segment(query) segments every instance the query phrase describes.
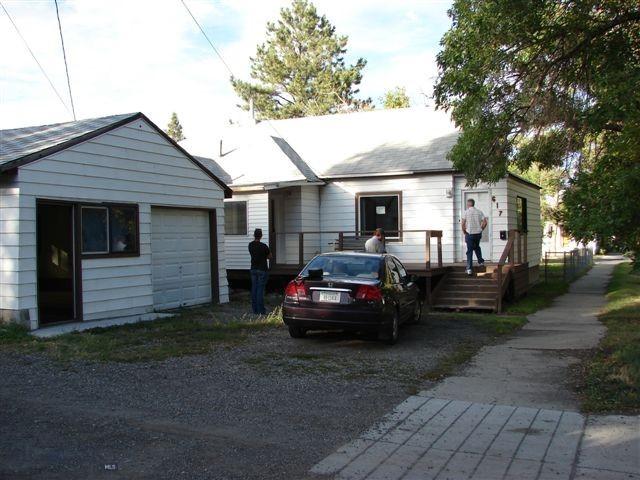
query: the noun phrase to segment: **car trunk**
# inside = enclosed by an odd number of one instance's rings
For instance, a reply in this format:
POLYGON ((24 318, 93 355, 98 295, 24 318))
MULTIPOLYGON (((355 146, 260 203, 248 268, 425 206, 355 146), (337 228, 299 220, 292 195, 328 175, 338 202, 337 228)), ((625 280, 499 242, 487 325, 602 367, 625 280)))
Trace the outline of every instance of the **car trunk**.
POLYGON ((301 304, 321 304, 329 306, 332 305, 344 305, 353 303, 356 299, 357 292, 363 284, 373 287, 379 286, 380 282, 378 279, 355 278, 335 277, 327 276, 322 279, 315 280, 305 279, 304 283, 309 294, 305 299, 300 301, 301 304))

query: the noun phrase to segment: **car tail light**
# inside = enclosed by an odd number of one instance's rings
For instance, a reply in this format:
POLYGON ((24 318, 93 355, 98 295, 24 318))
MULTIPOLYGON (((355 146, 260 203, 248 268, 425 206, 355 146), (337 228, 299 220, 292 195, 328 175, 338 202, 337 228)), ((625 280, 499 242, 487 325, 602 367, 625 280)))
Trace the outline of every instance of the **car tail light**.
POLYGON ((382 301, 382 290, 377 286, 365 285, 361 285, 358 289, 356 295, 356 299, 370 301, 382 301))
POLYGON ((304 300, 309 298, 309 291, 303 280, 299 279, 295 279, 288 283, 285 289, 285 295, 286 299, 296 302, 300 300, 304 300))

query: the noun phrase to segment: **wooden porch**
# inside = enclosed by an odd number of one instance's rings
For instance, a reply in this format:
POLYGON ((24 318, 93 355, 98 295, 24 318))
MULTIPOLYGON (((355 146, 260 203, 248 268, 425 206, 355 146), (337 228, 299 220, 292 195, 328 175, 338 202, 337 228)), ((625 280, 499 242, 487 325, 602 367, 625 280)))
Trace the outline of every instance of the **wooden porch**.
MULTIPOLYGON (((472 277, 466 275, 464 262, 444 263, 442 251, 442 230, 405 230, 396 232, 387 232, 388 237, 392 235, 401 238, 406 234, 420 235, 424 240, 424 260, 420 262, 406 262, 399 256, 409 274, 419 277, 424 284, 426 304, 433 308, 463 310, 489 310, 501 313, 505 296, 516 298, 526 293, 529 286, 529 265, 527 261, 527 235, 516 230, 509 230, 507 243, 498 262, 487 262, 484 267, 476 267, 472 277)), ((270 247, 274 255, 271 265, 270 274, 276 277, 294 277, 314 255, 334 251, 363 251, 365 242, 373 232, 333 231, 312 231, 308 232, 270 232, 270 247), (283 261, 276 255, 278 238, 286 236, 296 238, 297 250, 297 261, 292 261, 291 252, 287 251, 289 261, 283 261), (314 250, 309 248, 309 237, 332 238, 323 248, 314 250)), ((246 278, 247 270, 227 270, 229 280, 246 278)), ((293 245, 289 239, 288 246, 293 245)))

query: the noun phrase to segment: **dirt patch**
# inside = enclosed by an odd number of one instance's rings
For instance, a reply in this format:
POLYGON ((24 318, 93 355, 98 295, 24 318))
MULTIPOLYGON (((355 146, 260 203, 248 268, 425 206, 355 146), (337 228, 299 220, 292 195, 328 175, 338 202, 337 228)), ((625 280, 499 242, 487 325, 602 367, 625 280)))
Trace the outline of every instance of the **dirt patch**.
MULTIPOLYGON (((440 315, 427 318, 423 324, 402 328, 400 340, 393 348, 364 336, 342 333, 312 333, 305 339, 292 340, 283 326, 250 331, 241 343, 217 343, 208 354, 182 356, 164 360, 129 363, 76 361, 60 363, 43 353, 24 353, 8 350, 0 351, 0 478, 87 479, 176 479, 266 479, 303 478, 311 466, 344 443, 356 437, 407 396, 431 385, 423 375, 438 368, 443 359, 451 358, 461 345, 480 345, 494 340, 471 320, 449 319, 440 315)), ((237 301, 227 307, 230 320, 246 309, 247 302, 237 301)))

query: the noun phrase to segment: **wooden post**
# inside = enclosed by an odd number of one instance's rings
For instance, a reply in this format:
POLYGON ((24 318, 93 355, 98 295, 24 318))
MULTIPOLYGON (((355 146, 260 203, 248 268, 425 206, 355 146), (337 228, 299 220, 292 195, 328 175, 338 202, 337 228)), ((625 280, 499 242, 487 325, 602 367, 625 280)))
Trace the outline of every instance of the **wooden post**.
POLYGON ((300 232, 298 235, 298 239, 299 257, 299 265, 301 268, 304 264, 304 233, 300 232))
POLYGON ((544 261, 544 275, 545 283, 547 283, 548 279, 548 271, 547 273, 548 267, 548 252, 545 252, 544 261))
POLYGON ((526 264, 528 261, 528 248, 527 233, 524 233, 523 236, 523 260, 526 264))
POLYGON ((521 264, 522 262, 522 235, 519 231, 516 233, 517 237, 518 257, 518 263, 521 264))
MULTIPOLYGON (((516 243, 517 237, 512 243, 509 252, 509 261, 512 266, 515 264, 515 253, 516 243)), ((517 234, 515 230, 511 230, 509 233, 509 238, 513 238, 513 236, 517 234)))
POLYGON ((344 249, 344 234, 343 232, 339 232, 338 237, 338 249, 339 251, 343 251, 344 249))
POLYGON ((430 270, 430 266, 431 244, 431 231, 427 229, 425 236, 426 243, 425 248, 426 259, 425 264, 426 270, 428 271, 430 270))
POLYGON ((442 257, 442 238, 440 234, 437 238, 437 243, 438 263, 438 267, 442 269, 443 264, 442 257))
POLYGON ((503 278, 502 265, 498 264, 497 269, 497 290, 496 309, 497 313, 501 313, 502 309, 502 282, 503 278))

